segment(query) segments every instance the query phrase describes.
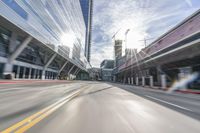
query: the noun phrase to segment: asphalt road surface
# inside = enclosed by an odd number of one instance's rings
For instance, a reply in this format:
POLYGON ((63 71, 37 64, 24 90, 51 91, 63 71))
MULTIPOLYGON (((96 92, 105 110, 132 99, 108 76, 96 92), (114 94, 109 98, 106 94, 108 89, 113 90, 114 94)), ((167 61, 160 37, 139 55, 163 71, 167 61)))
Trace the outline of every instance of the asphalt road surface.
POLYGON ((140 87, 136 87, 125 85, 97 82, 80 82, 78 81, 69 83, 61 82, 42 82, 11 85, 8 84, 4 85, 0 85, 0 132, 5 133, 14 132, 19 133, 23 132, 34 133, 180 133, 200 133, 200 99, 199 95, 183 94, 176 93, 170 94, 161 91, 151 90, 140 87))

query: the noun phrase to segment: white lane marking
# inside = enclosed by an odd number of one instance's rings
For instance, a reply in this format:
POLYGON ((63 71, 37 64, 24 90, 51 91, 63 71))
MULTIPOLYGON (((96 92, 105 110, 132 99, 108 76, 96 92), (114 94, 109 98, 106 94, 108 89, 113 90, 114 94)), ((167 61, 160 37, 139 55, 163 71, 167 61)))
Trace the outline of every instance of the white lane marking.
POLYGON ((175 107, 189 111, 194 112, 192 110, 178 105, 165 101, 151 96, 147 95, 144 95, 147 97, 161 102, 171 105, 175 107))

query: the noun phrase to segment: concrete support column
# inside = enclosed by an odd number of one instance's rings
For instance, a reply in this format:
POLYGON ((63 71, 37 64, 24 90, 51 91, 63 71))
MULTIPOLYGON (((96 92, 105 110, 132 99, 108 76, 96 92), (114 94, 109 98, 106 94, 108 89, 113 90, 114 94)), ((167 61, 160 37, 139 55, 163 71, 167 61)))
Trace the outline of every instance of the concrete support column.
POLYGON ((38 79, 38 69, 36 69, 35 72, 35 79, 38 79))
POLYGON ((51 72, 51 79, 53 79, 53 72, 51 72))
POLYGON ((46 68, 51 64, 55 57, 56 57, 57 53, 54 53, 50 59, 48 61, 44 67, 46 68))
POLYGON ((49 79, 49 71, 47 71, 46 79, 49 79))
POLYGON ((38 70, 38 75, 37 79, 40 79, 40 70, 38 70))
POLYGON ((58 73, 58 77, 60 74, 68 63, 68 61, 66 61, 62 66, 59 71, 58 73))
POLYGON ((13 52, 9 58, 9 62, 11 62, 12 63, 19 55, 27 46, 31 41, 33 39, 32 36, 28 36, 17 49, 13 52))
POLYGON ((153 76, 150 76, 150 87, 153 87, 153 76))
POLYGON ((35 79, 40 79, 40 71, 41 70, 37 69, 37 78, 35 79))
POLYGON ((113 81, 116 82, 116 75, 113 76, 113 81))
POLYGON ((161 83, 161 79, 160 75, 162 74, 161 70, 161 66, 159 64, 156 69, 157 69, 157 81, 160 85, 161 83))
POLYGON ((29 68, 29 74, 28 79, 31 79, 31 76, 32 68, 29 68))
POLYGON ((46 80, 45 79, 46 74, 45 76, 46 73, 45 72, 47 71, 43 70, 42 71, 42 80, 46 80))
POLYGON ((167 87, 167 83, 166 76, 167 75, 163 74, 161 76, 161 87, 162 89, 166 89, 167 87))
POLYGON ((22 79, 25 79, 26 69, 26 67, 24 67, 22 79))
POLYGON ((81 69, 79 69, 75 74, 75 75, 79 75, 77 74, 79 73, 81 69))
POLYGON ((75 71, 73 75, 77 75, 76 74, 79 69, 77 66, 77 69, 75 71))
POLYGON ((130 77, 128 77, 128 84, 130 84, 130 77))
POLYGON ((16 79, 19 79, 20 67, 19 65, 17 68, 16 79))
POLYGON ((48 79, 51 79, 51 72, 48 72, 48 79))
POLYGON ((14 50, 15 52, 15 50, 17 46, 16 42, 17 38, 17 33, 14 32, 13 31, 9 40, 9 53, 12 53, 14 50))
MULTIPOLYGON (((9 40, 9 48, 8 46, 9 50, 9 53, 11 53, 15 50, 16 46, 16 42, 17 34, 14 32, 12 32, 11 37, 9 40)), ((12 74, 12 70, 13 66, 12 61, 11 63, 8 57, 8 60, 6 64, 5 63, 4 71, 4 75, 11 74, 12 74)))
POLYGON ((45 72, 49 65, 50 65, 57 55, 57 53, 54 53, 52 56, 45 65, 42 71, 42 80, 46 79, 45 78, 45 72))
POLYGON ((53 80, 54 79, 53 72, 51 74, 51 79, 53 80))
POLYGON ((142 86, 145 86, 145 77, 143 75, 142 80, 142 86))
POLYGON ((5 64, 4 71, 4 75, 8 74, 12 74, 13 64, 12 64, 8 62, 5 64))
POLYGON ((38 73, 37 79, 40 79, 40 70, 38 70, 38 72, 37 75, 38 73))
POLYGON ((140 78, 136 77, 136 84, 138 87, 139 83, 139 79, 140 78))
POLYGON ((33 79, 37 78, 36 77, 36 69, 34 69, 33 75, 33 79))
POLYGON ((52 73, 50 71, 49 75, 49 79, 51 79, 52 73))
POLYGON ((134 84, 133 80, 133 77, 131 77, 131 82, 132 86, 134 84))
POLYGON ((74 64, 70 69, 68 73, 68 75, 69 77, 71 72, 75 66, 74 64))
MULTIPOLYGON (((27 37, 17 49, 10 55, 6 64, 5 63, 4 71, 4 75, 8 74, 12 74, 13 62, 25 48, 30 42, 32 39, 32 37, 30 36, 28 37, 27 37)), ((11 43, 9 44, 12 44, 16 39, 16 35, 13 35, 13 39, 11 39, 11 43)), ((9 48, 9 52, 11 49, 12 48, 9 48)))

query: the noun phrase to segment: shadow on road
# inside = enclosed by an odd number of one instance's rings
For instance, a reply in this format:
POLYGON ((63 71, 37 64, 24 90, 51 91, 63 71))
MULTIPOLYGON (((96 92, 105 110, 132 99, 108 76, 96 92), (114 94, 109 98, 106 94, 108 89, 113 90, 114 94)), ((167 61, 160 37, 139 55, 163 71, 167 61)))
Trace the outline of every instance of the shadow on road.
POLYGON ((103 91, 113 88, 111 85, 110 87, 108 87, 94 91, 90 92, 86 94, 82 94, 79 96, 84 96, 93 94, 103 91))

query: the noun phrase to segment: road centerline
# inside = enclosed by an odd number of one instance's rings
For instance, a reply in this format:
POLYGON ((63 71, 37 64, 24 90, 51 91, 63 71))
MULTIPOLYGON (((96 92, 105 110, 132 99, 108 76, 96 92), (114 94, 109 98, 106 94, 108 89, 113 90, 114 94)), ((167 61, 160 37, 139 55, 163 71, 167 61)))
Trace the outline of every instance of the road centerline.
POLYGON ((63 98, 60 100, 52 104, 30 116, 13 125, 2 131, 0 132, 3 133, 9 133, 14 131, 15 132, 20 132, 20 133, 24 132, 42 120, 55 111, 60 107, 66 103, 80 94, 85 87, 88 87, 86 86, 82 87, 84 88, 81 88, 73 93, 64 98, 63 98))

